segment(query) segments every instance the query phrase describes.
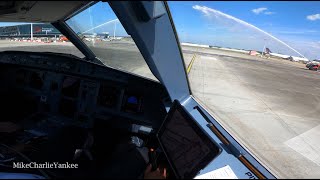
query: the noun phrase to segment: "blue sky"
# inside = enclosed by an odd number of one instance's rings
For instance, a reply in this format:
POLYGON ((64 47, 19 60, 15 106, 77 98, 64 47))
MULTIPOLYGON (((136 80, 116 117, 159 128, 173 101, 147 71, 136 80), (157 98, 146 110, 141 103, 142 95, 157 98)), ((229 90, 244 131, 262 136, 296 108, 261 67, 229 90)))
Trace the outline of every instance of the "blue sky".
MULTIPOLYGON (((178 34, 181 42, 190 42, 242 49, 247 49, 262 50, 265 46, 270 48, 274 52, 298 56, 303 55, 310 59, 320 58, 320 2, 314 1, 304 2, 292 1, 290 2, 270 1, 193 1, 182 2, 180 1, 168 1, 169 5, 178 34)), ((107 3, 99 2, 89 9, 85 10, 67 22, 77 32, 83 32, 89 30, 90 33, 108 32, 113 36, 115 22, 111 20, 118 19, 107 3), (101 26, 97 28, 90 30, 93 27, 101 26)), ((127 35, 124 29, 119 22, 116 22, 116 35, 127 35)), ((0 26, 9 25, 13 25, 17 23, 1 23, 0 26)))
POLYGON ((306 57, 311 59, 316 58, 320 58, 320 2, 312 1, 306 2, 290 1, 292 2, 262 1, 227 1, 181 2, 170 1, 169 5, 174 22, 179 35, 179 38, 182 42, 187 41, 199 43, 243 49, 249 49, 262 50, 264 46, 271 47, 272 51, 280 53, 287 53, 296 56, 300 56, 295 51, 271 37, 251 26, 252 25, 275 37, 288 45, 306 57))

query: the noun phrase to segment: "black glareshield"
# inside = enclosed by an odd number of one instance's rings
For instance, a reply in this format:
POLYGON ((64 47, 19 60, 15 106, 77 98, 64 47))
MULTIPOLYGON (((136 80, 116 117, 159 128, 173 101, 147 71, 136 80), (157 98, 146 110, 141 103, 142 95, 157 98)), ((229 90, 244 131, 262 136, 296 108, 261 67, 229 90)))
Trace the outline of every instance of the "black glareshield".
POLYGON ((177 178, 194 178, 200 170, 206 166, 216 157, 220 154, 221 148, 214 142, 208 136, 198 125, 195 121, 179 102, 175 100, 158 133, 157 132, 157 137, 160 144, 177 178))

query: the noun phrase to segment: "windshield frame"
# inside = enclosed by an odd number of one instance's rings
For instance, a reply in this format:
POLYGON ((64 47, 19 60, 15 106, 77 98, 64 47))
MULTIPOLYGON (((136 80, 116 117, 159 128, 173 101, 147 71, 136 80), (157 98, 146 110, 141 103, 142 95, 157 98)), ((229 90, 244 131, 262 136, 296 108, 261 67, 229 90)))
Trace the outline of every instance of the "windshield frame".
POLYGON ((189 78, 188 79, 187 67, 185 63, 184 64, 185 60, 183 54, 181 45, 178 34, 177 30, 174 23, 173 17, 172 17, 169 5, 166 0, 165 2, 164 0, 165 7, 169 17, 171 24, 172 27, 176 38, 176 40, 178 44, 179 51, 182 58, 182 63, 185 70, 185 76, 188 86, 189 94, 192 95, 192 94, 189 78))
POLYGON ((166 88, 172 101, 176 99, 184 101, 190 97, 190 89, 188 81, 187 82, 186 72, 180 48, 177 39, 177 35, 174 30, 168 11, 167 2, 162 2, 165 12, 162 16, 145 21, 138 18, 143 15, 143 9, 135 8, 139 5, 134 3, 140 3, 140 7, 150 8, 150 2, 146 1, 131 2, 119 1, 115 2, 111 1, 108 3, 127 32, 130 32, 130 34, 144 58, 151 71, 154 75, 166 88))
POLYGON ((83 42, 80 39, 71 28, 67 25, 65 21, 59 21, 61 20, 57 21, 52 23, 51 24, 56 28, 71 41, 71 43, 75 46, 85 55, 85 59, 89 61, 94 61, 98 58, 95 55, 87 45, 83 42))
MULTIPOLYGON (((145 58, 143 57, 143 61, 146 62, 147 65, 152 74, 155 79, 150 78, 136 73, 134 73, 125 69, 119 69, 104 63, 103 62, 93 51, 76 33, 68 24, 67 21, 81 13, 91 7, 100 2, 107 3, 115 14, 116 18, 118 16, 108 1, 92 1, 90 2, 74 12, 67 16, 62 20, 52 23, 57 26, 56 28, 60 27, 61 29, 62 30, 58 29, 62 32, 63 30, 63 34, 66 33, 65 35, 78 49, 82 49, 83 52, 87 58, 87 60, 95 62, 108 68, 114 69, 120 71, 136 76, 152 81, 159 83, 160 82, 158 77, 153 72, 145 58)), ((143 56, 143 54, 139 47, 137 47, 139 53, 143 56)), ((136 39, 132 38, 136 46, 136 39)), ((118 19, 121 24, 122 26, 122 22, 118 19)), ((126 27, 124 29, 127 31, 126 27)))

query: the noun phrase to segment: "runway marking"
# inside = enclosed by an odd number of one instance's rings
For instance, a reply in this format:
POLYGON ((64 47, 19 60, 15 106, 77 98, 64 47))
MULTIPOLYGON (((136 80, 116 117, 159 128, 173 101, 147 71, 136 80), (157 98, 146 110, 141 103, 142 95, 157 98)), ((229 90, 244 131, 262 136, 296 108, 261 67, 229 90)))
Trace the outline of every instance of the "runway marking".
POLYGON ((310 160, 319 166, 320 166, 320 146, 319 142, 320 134, 320 125, 319 125, 289 140, 284 143, 285 144, 294 150, 299 153, 303 156, 310 160))
POLYGON ((187 69, 187 73, 188 75, 190 71, 196 56, 196 54, 194 54, 191 61, 188 66, 187 69))

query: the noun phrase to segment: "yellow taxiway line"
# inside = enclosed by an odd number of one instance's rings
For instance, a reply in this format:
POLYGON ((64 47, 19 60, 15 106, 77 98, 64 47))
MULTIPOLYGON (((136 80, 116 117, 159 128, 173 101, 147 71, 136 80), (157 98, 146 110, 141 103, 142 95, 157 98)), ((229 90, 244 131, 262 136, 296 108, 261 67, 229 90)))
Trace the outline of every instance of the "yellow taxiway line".
POLYGON ((190 62, 187 68, 187 73, 188 75, 191 69, 193 64, 196 57, 196 54, 194 54, 191 61, 190 62))

